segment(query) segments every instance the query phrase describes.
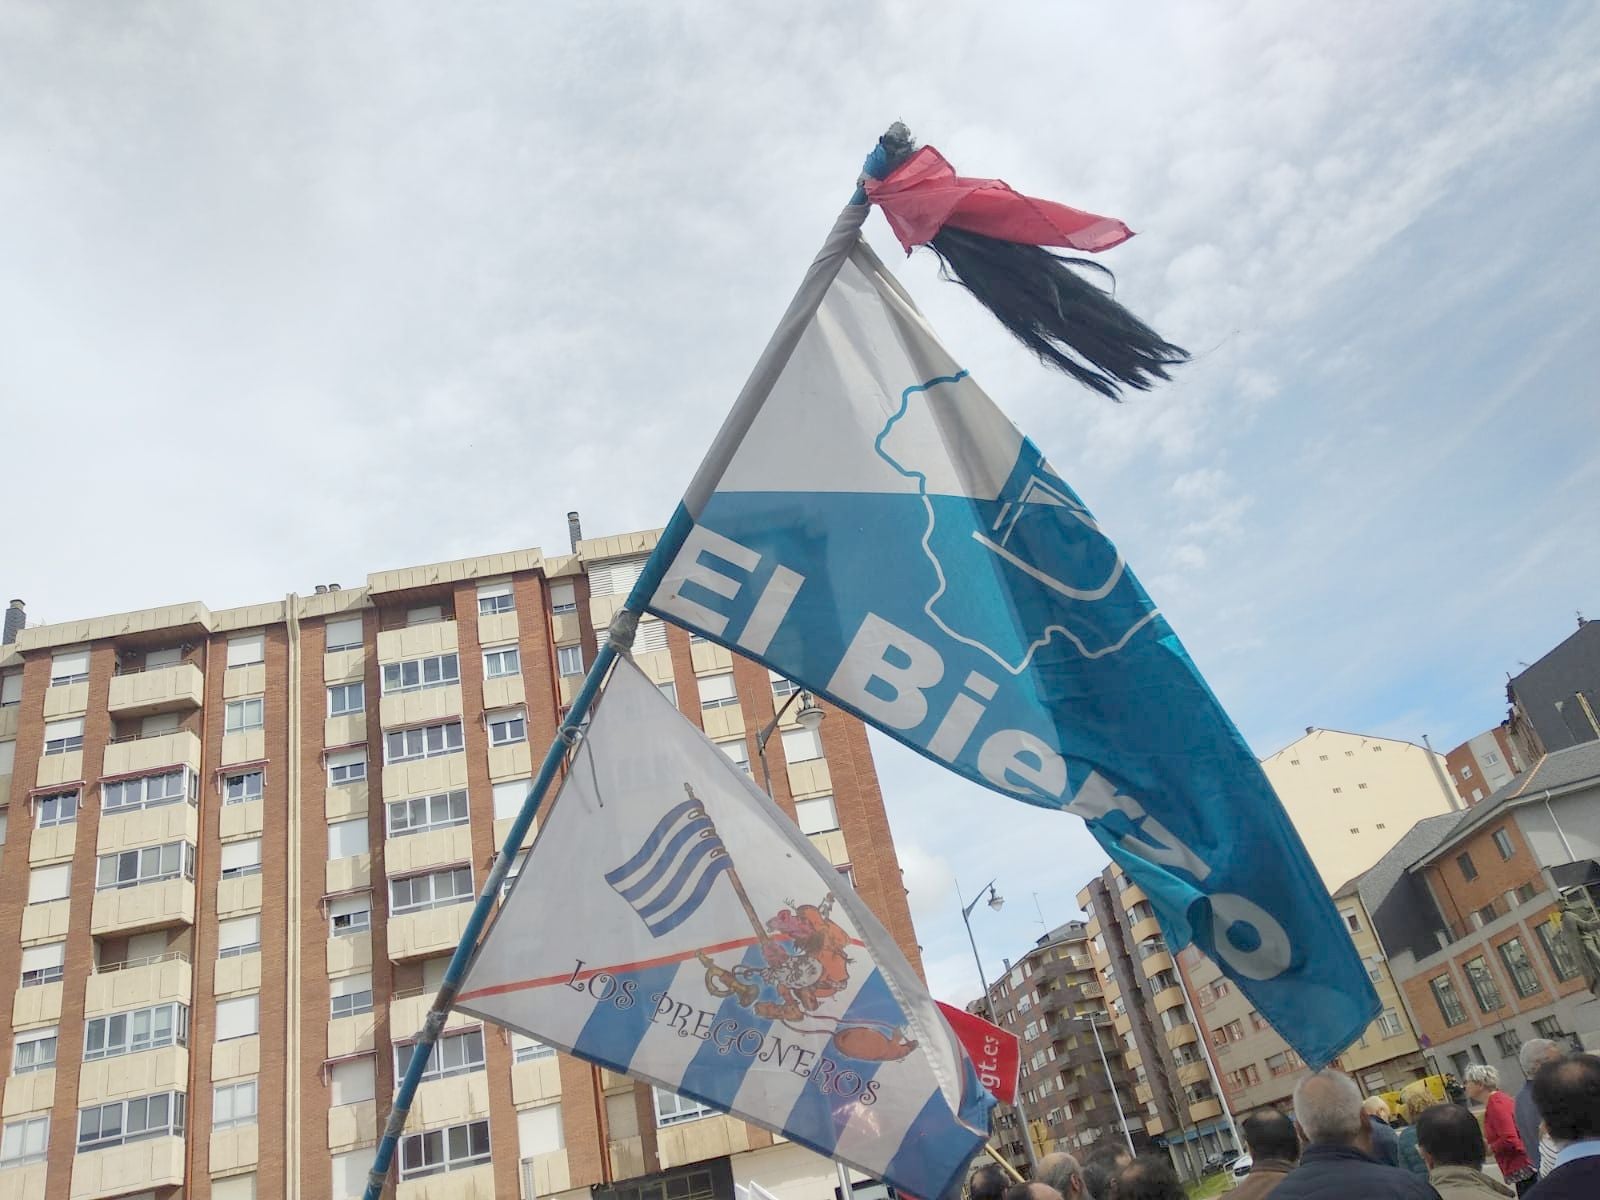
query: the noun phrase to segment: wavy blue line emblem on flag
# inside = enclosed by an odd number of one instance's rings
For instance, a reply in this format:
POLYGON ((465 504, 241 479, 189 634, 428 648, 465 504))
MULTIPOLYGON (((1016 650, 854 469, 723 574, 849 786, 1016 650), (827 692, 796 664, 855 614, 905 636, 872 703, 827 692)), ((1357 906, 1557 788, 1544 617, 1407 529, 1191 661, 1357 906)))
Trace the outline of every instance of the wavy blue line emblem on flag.
POLYGON ((699 910, 717 879, 732 868, 725 849, 699 801, 691 797, 668 812, 652 831, 639 851, 621 866, 604 875, 607 883, 624 899, 656 938, 670 932, 699 910))
POLYGON ((1078 813, 1112 858, 1145 890, 1174 949, 1194 943, 1217 963, 1309 1063, 1325 1064, 1359 1036, 1378 1011, 1377 997, 1314 866, 1258 763, 1168 624, 1082 500, 941 345, 911 301, 858 236, 859 214, 846 210, 662 536, 644 604, 649 611, 761 662, 969 779, 1017 800, 1078 813))
POLYGON ((986 1140, 992 1099, 958 1040, 893 938, 805 834, 627 660, 619 660, 595 710, 578 765, 569 773, 508 896, 466 973, 457 1006, 586 1059, 752 1122, 927 1200, 958 1194, 968 1162, 986 1140))

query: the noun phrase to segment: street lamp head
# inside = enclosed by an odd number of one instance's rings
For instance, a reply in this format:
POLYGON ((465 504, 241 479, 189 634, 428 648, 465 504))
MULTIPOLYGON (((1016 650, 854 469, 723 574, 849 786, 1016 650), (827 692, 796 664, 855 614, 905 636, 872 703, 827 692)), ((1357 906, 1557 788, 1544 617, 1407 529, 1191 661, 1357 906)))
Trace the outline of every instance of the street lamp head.
POLYGON ((994 911, 1000 911, 1005 903, 1004 898, 997 893, 993 885, 991 885, 988 906, 994 911))
POLYGON ((800 707, 796 713, 796 721, 809 732, 816 733, 824 718, 825 714, 808 690, 801 695, 800 707))

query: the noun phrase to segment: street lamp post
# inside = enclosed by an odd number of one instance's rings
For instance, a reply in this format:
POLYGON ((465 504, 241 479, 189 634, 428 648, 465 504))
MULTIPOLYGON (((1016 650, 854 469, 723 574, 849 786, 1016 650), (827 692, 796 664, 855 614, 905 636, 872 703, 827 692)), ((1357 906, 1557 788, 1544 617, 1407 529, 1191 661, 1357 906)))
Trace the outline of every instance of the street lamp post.
MULTIPOLYGON (((808 690, 796 688, 757 735, 757 750, 762 772, 764 790, 770 799, 774 799, 769 765, 766 753, 768 741, 781 724, 784 717, 796 701, 800 701, 800 707, 796 714, 796 720, 804 728, 815 735, 826 715, 808 690)), ((853 1189, 848 1170, 844 1163, 835 1160, 839 1200, 852 1200, 853 1189)))
MULTIPOLYGON (((970 903, 963 903, 958 882, 957 896, 977 969, 985 1005, 991 1024, 999 1024, 970 921, 970 915, 975 907, 986 898, 988 906, 994 911, 998 911, 1004 906, 1004 898, 998 894, 995 888, 995 879, 981 888, 970 903)), ((1031 1173, 1037 1173, 1037 1155, 1032 1139, 1031 1123, 1022 1099, 1020 1078, 1017 1096, 1013 1107, 1023 1126, 1023 1138, 1025 1153, 1031 1173)))
POLYGON ((1091 1017, 1077 1018, 1090 1026, 1108 1084, 1111 1091, 1118 1118, 1130 1156, 1137 1157, 1114 1077, 1111 1071, 1098 1030, 1101 1025, 1091 1017))

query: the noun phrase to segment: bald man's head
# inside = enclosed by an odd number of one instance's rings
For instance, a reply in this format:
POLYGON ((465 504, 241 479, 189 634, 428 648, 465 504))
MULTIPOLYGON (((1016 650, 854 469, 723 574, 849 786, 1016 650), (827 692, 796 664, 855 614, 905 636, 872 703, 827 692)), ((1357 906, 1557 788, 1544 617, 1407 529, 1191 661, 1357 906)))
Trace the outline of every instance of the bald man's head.
POLYGON ((1368 1127, 1362 1110, 1363 1099, 1356 1084, 1348 1075, 1331 1069, 1318 1072, 1306 1078, 1296 1087, 1293 1097, 1295 1120, 1308 1144, 1356 1145, 1368 1127))
POLYGON ((1037 1180, 1054 1189, 1066 1200, 1076 1200, 1083 1195, 1084 1185, 1080 1165, 1072 1155, 1060 1152, 1047 1155, 1038 1162, 1037 1180))
POLYGON ((1030 1182, 1017 1184, 1008 1189, 1004 1196, 1004 1200, 1063 1200, 1061 1194, 1054 1188, 1040 1182, 1030 1182))

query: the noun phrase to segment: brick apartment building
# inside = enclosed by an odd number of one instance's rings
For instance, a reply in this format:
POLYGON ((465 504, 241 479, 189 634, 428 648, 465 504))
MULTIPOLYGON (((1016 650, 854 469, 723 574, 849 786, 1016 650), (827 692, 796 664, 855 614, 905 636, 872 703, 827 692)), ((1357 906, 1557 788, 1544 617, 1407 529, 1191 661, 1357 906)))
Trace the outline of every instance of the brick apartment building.
MULTIPOLYGON (((1090 955, 1087 924, 1072 920, 1043 936, 989 988, 988 1003, 973 1001, 968 1010, 987 1018, 992 1011, 997 1022, 1018 1036, 1021 1044, 1021 1077, 1019 1081, 1036 1151, 1040 1156, 1058 1150, 1077 1152, 1107 1137, 1120 1141, 1124 1135, 1116 1106, 1121 1103, 1137 1146, 1147 1145, 1134 1097, 1135 1079, 1126 1048, 1112 1030, 1102 989, 1090 955)), ((1019 1170, 1026 1165, 1025 1133, 1015 1111, 1008 1108, 997 1111, 1000 1149, 1019 1170)))
POLYGON ((1479 802, 1508 783, 1523 770, 1523 765, 1511 738, 1509 721, 1468 739, 1445 755, 1446 769, 1452 784, 1464 803, 1470 806, 1479 802))
POLYGON ((1203 1043, 1204 1031, 1198 1027, 1175 962, 1147 896, 1115 866, 1109 866, 1077 895, 1078 902, 1089 916, 1090 954, 1101 982, 1115 1033, 1126 1049, 1125 1064, 1133 1072, 1137 1117, 1152 1144, 1166 1151, 1185 1178, 1197 1178, 1206 1159, 1236 1146, 1217 1093, 1203 1043))
POLYGON ((1547 755, 1524 774, 1463 814, 1444 815, 1419 824, 1359 885, 1362 896, 1433 1067, 1460 1075, 1471 1062, 1489 1062, 1512 1084, 1521 1079, 1516 1050, 1531 1036, 1571 1039, 1600 1036, 1600 1007, 1585 987, 1580 962, 1560 938, 1553 920, 1563 891, 1600 896, 1600 742, 1588 741, 1547 755))
MULTIPOLYGON (((3 1082, 0 1187, 17 1200, 189 1200, 359 1196, 397 1073, 537 761, 656 536, 641 534, 577 541, 569 556, 527 550, 370 575, 366 584, 214 613, 198 602, 26 629, 14 604, 0 651, 0 915, 0 978, 11 980, 12 1011, 0 1024, 3 1082)), ((789 1200, 821 1200, 835 1193, 833 1165, 764 1132, 458 1015, 445 1030, 416 1099, 388 1193, 415 1200, 597 1196, 617 1200, 732 1200, 735 1184, 759 1183, 789 1200)), ((769 745, 776 798, 869 902, 915 965, 919 955, 864 727, 832 710, 817 734, 787 723, 769 745)), ((648 618, 640 624, 634 659, 688 717, 748 769, 760 730, 793 686, 755 665, 648 618)))

